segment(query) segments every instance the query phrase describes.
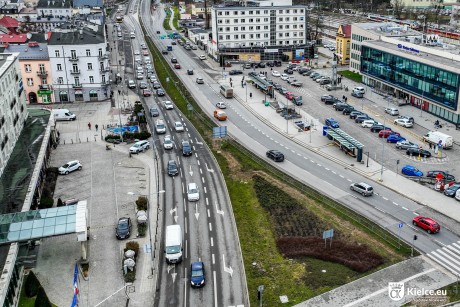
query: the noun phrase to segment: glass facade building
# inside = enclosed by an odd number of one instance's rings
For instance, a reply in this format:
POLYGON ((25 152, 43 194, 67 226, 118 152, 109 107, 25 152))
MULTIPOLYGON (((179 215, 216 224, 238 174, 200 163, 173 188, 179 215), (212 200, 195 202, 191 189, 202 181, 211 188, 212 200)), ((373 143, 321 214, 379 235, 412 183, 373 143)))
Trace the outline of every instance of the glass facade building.
POLYGON ((459 74, 454 72, 445 70, 397 55, 392 54, 367 46, 363 45, 361 55, 361 72, 366 75, 374 79, 382 81, 409 94, 420 96, 424 99, 428 100, 430 104, 426 110, 452 122, 458 122, 458 114, 457 114, 459 86, 459 74), (455 112, 441 112, 444 114, 436 114, 436 104, 455 112))

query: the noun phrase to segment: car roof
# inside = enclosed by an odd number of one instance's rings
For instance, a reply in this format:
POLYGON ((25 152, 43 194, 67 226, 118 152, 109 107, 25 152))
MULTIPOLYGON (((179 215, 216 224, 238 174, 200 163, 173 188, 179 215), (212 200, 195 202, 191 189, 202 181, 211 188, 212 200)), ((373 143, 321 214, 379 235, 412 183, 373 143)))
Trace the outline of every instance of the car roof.
POLYGON ((191 265, 192 270, 199 270, 203 269, 204 265, 204 263, 202 262, 193 262, 191 265))
POLYGON ((189 189, 196 188, 197 188, 197 184, 195 183, 189 183, 188 186, 189 189))

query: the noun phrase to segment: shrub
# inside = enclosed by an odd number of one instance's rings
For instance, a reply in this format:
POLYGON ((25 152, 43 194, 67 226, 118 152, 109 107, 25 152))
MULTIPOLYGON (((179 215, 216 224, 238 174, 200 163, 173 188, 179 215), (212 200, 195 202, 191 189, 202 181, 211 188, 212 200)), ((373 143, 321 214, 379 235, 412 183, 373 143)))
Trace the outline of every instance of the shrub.
POLYGON ((144 196, 139 196, 137 200, 136 199, 137 210, 140 211, 140 210, 147 211, 148 207, 148 199, 144 196))
POLYGON ((35 302, 34 306, 37 307, 52 307, 52 305, 48 298, 44 289, 42 288, 44 287, 39 287, 37 296, 35 302))
POLYGON ((137 258, 139 251, 139 243, 135 241, 129 241, 128 243, 127 241, 124 251, 126 252, 128 250, 133 250, 137 258))
POLYGON ((124 275, 124 278, 125 282, 129 283, 133 283, 135 281, 135 277, 136 273, 134 268, 134 271, 128 271, 128 273, 124 275))
POLYGON ((39 210, 40 209, 44 209, 53 207, 54 201, 52 197, 42 197, 40 200, 39 210))
POLYGON ((58 207, 64 206, 63 202, 61 198, 58 198, 57 204, 57 208, 58 207))
POLYGON ((138 232, 140 237, 145 237, 147 229, 147 224, 138 224, 138 232))
POLYGON ((151 133, 150 133, 147 131, 143 131, 141 132, 137 132, 131 133, 133 132, 128 132, 124 133, 124 139, 135 139, 144 140, 149 138, 150 136, 151 138, 151 133))
POLYGON ((117 139, 115 140, 120 140, 121 138, 122 137, 118 134, 110 134, 105 136, 105 141, 108 141, 109 139, 112 140, 117 139))
POLYGON ((25 293, 27 297, 32 297, 36 296, 40 287, 40 283, 37 278, 33 271, 29 271, 29 273, 24 283, 24 287, 25 293))

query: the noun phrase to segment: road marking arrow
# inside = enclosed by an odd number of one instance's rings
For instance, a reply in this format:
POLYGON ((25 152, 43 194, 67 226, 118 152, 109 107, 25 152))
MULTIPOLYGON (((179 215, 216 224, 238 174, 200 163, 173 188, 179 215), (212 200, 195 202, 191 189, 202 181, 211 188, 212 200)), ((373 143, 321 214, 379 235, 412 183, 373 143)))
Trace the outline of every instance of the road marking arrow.
POLYGON ((217 213, 222 215, 223 216, 224 215, 224 211, 223 210, 219 210, 218 207, 217 201, 216 203, 215 201, 216 211, 217 213))
POLYGON ((198 211, 198 203, 195 204, 195 210, 196 208, 195 212, 196 210, 195 216, 198 221, 199 214, 198 211))
POLYGON ((171 274, 173 281, 174 284, 175 280, 177 273, 173 273, 171 274))
POLYGON ((207 171, 212 173, 215 171, 212 169, 208 168, 207 163, 205 163, 205 164, 207 171))
POLYGON ((192 166, 190 164, 190 172, 189 170, 190 176, 193 176, 192 166))
POLYGON ((177 212, 177 208, 174 208, 170 210, 170 212, 171 216, 174 212, 177 212))
POLYGON ((232 278, 233 270, 231 267, 232 266, 226 267, 225 264, 225 256, 226 255, 222 254, 222 258, 223 262, 224 271, 230 274, 230 275, 232 278))
POLYGON ((196 139, 196 144, 200 145, 204 145, 203 144, 202 142, 198 142, 198 140, 196 137, 195 141, 196 139))

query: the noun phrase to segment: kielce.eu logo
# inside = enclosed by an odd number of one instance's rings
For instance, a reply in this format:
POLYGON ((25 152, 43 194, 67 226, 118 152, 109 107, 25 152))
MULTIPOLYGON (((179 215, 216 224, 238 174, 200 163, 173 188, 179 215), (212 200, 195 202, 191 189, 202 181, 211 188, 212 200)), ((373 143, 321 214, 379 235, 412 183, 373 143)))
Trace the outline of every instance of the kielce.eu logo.
POLYGON ((389 282, 388 287, 388 294, 391 300, 397 301, 401 300, 404 296, 404 282, 389 282))

